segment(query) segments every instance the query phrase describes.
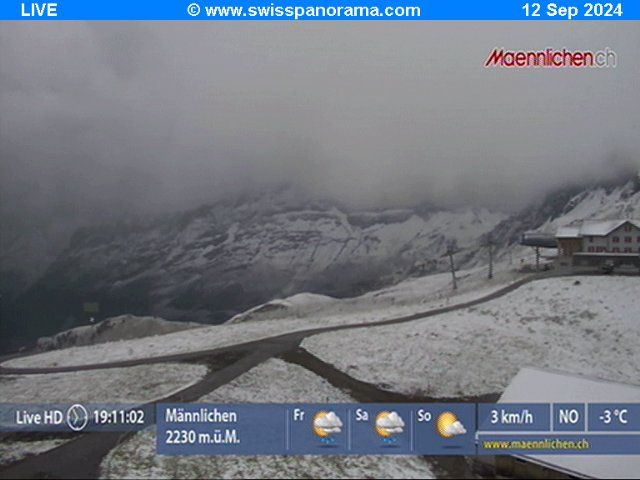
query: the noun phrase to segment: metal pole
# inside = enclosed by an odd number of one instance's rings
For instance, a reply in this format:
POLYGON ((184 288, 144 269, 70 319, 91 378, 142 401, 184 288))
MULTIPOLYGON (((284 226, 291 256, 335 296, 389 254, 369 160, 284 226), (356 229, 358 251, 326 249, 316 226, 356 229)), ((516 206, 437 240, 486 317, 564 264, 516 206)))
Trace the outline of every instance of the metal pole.
POLYGON ((489 242, 489 268, 488 279, 493 279, 493 247, 492 249, 493 244, 489 242))
POLYGON ((450 261, 451 275, 452 273, 453 290, 457 290, 457 282, 455 274, 455 268, 453 258, 453 252, 452 250, 448 250, 447 254, 448 253, 450 261))
POLYGON ((536 255, 536 271, 539 271, 540 269, 540 247, 535 247, 536 255))

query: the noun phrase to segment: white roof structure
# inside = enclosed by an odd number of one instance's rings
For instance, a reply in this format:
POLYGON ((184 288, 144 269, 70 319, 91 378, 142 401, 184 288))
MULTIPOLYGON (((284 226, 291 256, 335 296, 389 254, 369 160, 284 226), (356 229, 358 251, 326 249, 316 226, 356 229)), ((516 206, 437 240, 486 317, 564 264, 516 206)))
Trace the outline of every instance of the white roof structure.
MULTIPOLYGON (((640 403, 640 386, 626 385, 559 372, 534 368, 522 368, 513 379, 501 397, 498 403, 640 403)), ((577 477, 592 478, 637 478, 640 471, 640 455, 516 455, 519 457, 577 477)))
POLYGON ((618 228, 628 222, 640 229, 640 220, 622 219, 624 220, 617 219, 619 220, 609 220, 585 221, 578 225, 572 225, 559 228, 556 234, 556 238, 580 238, 586 236, 605 236, 618 228))
POLYGON ((581 238, 581 226, 569 226, 567 227, 560 227, 557 232, 556 235, 557 238, 581 238))

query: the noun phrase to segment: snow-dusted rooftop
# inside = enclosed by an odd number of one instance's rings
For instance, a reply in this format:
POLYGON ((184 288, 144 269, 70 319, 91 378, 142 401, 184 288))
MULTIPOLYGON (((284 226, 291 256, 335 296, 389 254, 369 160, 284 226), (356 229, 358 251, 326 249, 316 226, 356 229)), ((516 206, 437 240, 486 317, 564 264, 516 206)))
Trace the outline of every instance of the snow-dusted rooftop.
POLYGON ((557 238, 580 238, 581 236, 580 231, 581 233, 581 226, 570 226, 568 227, 560 227, 557 232, 556 235, 557 238))
MULTIPOLYGON (((627 385, 553 371, 534 368, 522 368, 514 378, 498 401, 504 403, 640 403, 640 386, 627 385)), ((640 469, 640 455, 591 455, 524 455, 519 457, 543 464, 557 470, 566 472, 579 477, 606 478, 636 478, 640 469)))
POLYGON ((565 226, 558 229, 556 235, 557 238, 579 238, 585 236, 605 236, 617 229, 628 222, 640 229, 640 220, 619 219, 617 220, 609 220, 585 221, 578 225, 565 226))

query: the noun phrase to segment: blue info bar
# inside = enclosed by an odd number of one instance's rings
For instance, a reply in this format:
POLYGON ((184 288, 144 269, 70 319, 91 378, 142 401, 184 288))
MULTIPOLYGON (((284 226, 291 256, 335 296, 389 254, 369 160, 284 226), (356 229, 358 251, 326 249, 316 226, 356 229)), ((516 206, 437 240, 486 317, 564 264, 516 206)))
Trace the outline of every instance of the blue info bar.
POLYGON ((124 432, 139 431, 155 424, 155 410, 153 405, 123 404, 83 404, 79 403, 55 404, 26 404, 0 403, 0 432, 61 432, 66 433, 105 432, 109 431, 124 432))
POLYGON ((417 455, 475 455, 475 404, 238 404, 160 404, 157 409, 157 453, 167 455, 360 455, 366 454, 417 455))
POLYGON ((573 404, 433 404, 159 404, 156 411, 157 431, 157 453, 164 455, 445 455, 548 454, 583 455, 640 455, 640 430, 638 404, 597 405, 573 404), (585 420, 586 409, 607 426, 606 430, 599 424, 591 431, 585 420), (609 410, 618 423, 617 428, 609 428, 609 410))
POLYGON ((244 0, 173 0, 165 2, 146 0, 113 0, 102 2, 88 2, 84 0, 60 0, 45 2, 28 2, 12 0, 1 0, 0 5, 0 20, 231 20, 283 20, 287 21, 336 20, 373 20, 377 21, 414 20, 640 20, 640 2, 633 0, 617 2, 587 2, 580 0, 528 2, 524 0, 497 0, 490 2, 452 2, 448 0, 318 0, 314 1, 304 0, 293 1, 267 0, 258 1, 244 0))

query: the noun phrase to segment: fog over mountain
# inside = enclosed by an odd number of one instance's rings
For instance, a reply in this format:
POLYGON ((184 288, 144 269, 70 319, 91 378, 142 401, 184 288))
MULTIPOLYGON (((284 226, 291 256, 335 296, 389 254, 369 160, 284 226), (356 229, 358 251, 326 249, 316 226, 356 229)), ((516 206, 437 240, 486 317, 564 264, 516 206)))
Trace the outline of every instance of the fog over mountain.
POLYGON ((458 269, 488 268, 487 236, 494 239, 494 259, 513 265, 531 254, 529 248, 518 245, 522 233, 533 228, 553 233, 558 227, 580 219, 635 217, 640 210, 640 179, 635 172, 614 181, 564 187, 513 216, 478 208, 440 209, 429 204, 401 209, 359 211, 345 209, 340 204, 313 200, 290 188, 267 191, 182 212, 77 229, 67 247, 54 256, 39 275, 29 277, 5 264, 3 256, 21 257, 26 247, 18 240, 0 256, 0 293, 2 297, 0 344, 17 345, 47 335, 112 316, 132 314, 159 317, 170 320, 213 324, 227 321, 239 313, 273 299, 309 292, 337 297, 352 297, 411 278, 449 270, 447 248, 453 240, 459 247, 454 259, 458 269), (85 311, 87 303, 98 307, 85 311))
POLYGON ((126 214, 180 210, 273 183, 292 183, 313 193, 363 207, 414 205, 424 201, 447 206, 473 204, 511 211, 570 179, 607 175, 614 169, 640 159, 638 63, 626 60, 637 56, 640 32, 634 24, 481 23, 463 31, 451 23, 189 23, 75 23, 3 25, 0 34, 0 217, 4 226, 38 220, 56 224, 97 223, 126 214), (540 49, 548 47, 577 49, 614 49, 620 58, 617 70, 510 70, 482 68, 485 58, 494 47, 540 49))
POLYGON ((84 304, 100 304, 100 316, 127 314, 154 315, 173 320, 218 323, 269 299, 305 291, 348 297, 408 278, 446 269, 442 256, 451 239, 460 245, 459 265, 485 265, 482 237, 494 233, 502 241, 500 254, 506 254, 524 229, 562 223, 566 202, 581 190, 613 207, 590 209, 590 216, 615 214, 637 197, 637 185, 625 187, 640 165, 640 91, 636 86, 640 71, 636 59, 640 32, 631 24, 478 24, 462 33, 455 23, 161 23, 4 24, 0 30, 0 285, 3 341, 15 344, 88 322, 84 304), (495 48, 540 50, 548 47, 587 50, 613 49, 618 54, 618 68, 598 70, 484 69, 485 57, 495 48), (614 176, 616 189, 604 193, 592 186, 614 176), (540 203, 553 190, 560 200, 540 203))

